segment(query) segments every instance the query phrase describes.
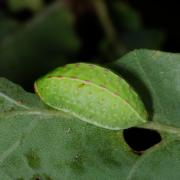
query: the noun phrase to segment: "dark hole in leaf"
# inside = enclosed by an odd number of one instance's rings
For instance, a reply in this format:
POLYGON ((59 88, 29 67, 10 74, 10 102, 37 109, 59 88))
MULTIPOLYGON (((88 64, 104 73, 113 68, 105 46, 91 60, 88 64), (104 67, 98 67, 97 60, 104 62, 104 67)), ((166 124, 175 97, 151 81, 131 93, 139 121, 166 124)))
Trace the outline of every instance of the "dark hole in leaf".
POLYGON ((143 150, 144 151, 148 149, 156 144, 157 144, 161 141, 161 137, 159 133, 157 131, 151 130, 140 128, 128 128, 130 129, 126 129, 123 131, 123 135, 126 142, 133 150, 135 152, 138 154, 141 154, 143 150))

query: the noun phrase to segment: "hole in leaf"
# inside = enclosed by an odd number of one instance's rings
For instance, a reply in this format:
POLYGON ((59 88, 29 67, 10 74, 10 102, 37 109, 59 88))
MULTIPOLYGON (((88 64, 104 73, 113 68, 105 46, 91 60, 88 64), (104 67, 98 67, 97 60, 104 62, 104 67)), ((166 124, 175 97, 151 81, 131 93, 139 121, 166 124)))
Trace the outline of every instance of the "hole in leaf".
POLYGON ((144 151, 148 149, 156 144, 157 144, 161 141, 161 137, 159 133, 157 131, 151 130, 140 128, 130 128, 123 131, 123 135, 126 142, 133 150, 135 152, 138 154, 140 154, 144 151))

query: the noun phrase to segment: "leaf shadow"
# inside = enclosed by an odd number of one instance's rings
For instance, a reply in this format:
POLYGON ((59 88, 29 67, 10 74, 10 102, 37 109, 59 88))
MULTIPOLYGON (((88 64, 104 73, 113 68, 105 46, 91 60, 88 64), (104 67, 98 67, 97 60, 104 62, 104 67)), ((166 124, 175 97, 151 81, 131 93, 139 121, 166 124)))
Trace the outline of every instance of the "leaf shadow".
POLYGON ((133 88, 136 91, 143 102, 146 109, 148 113, 148 120, 151 121, 152 121, 153 115, 154 113, 153 102, 151 94, 148 88, 144 83, 139 77, 129 70, 123 67, 117 66, 117 63, 116 65, 112 65, 110 66, 115 72, 116 73, 125 79, 133 88))

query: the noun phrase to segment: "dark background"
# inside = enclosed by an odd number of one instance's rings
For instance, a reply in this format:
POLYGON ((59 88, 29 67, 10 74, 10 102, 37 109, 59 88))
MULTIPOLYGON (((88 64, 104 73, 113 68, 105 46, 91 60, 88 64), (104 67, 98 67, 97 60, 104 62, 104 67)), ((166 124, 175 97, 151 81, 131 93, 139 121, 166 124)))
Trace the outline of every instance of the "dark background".
MULTIPOLYGON (((178 2, 174 0, 170 1, 154 0, 149 0, 145 1, 141 0, 124 0, 121 2, 124 2, 137 11, 142 19, 143 25, 146 29, 150 29, 155 28, 159 29, 163 32, 165 37, 163 42, 159 48, 164 51, 175 52, 180 52, 180 31, 179 20, 180 14, 179 9, 178 2)), ((84 44, 78 56, 88 59, 92 59, 90 58, 97 56, 97 49, 96 49, 98 41, 103 37, 103 31, 92 4, 89 0, 60 0, 70 5, 71 10, 76 18, 75 29, 78 35, 81 37, 84 44)), ((25 22, 32 18, 36 14, 29 8, 24 8, 18 11, 14 12, 8 7, 8 0, 0 0, 0 12, 2 12, 9 17, 17 20, 23 22, 25 22)), ((57 0, 44 0, 46 6, 50 6, 50 5, 57 0)), ((105 2, 111 5, 111 0, 105 2)))

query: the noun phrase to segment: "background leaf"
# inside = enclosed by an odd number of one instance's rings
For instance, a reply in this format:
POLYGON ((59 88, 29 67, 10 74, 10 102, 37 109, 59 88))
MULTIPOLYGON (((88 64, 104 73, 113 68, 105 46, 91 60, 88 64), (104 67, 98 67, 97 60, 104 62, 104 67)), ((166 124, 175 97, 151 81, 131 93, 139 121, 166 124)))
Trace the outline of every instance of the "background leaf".
POLYGON ((19 23, 16 22, 16 21, 6 17, 2 14, 0 12, 0 44, 1 46, 1 41, 3 41, 6 37, 7 39, 7 36, 17 31, 15 30, 18 30, 19 26, 20 26, 19 23))
POLYGON ((121 56, 128 52, 137 48, 138 48, 161 49, 166 39, 166 35, 162 28, 146 28, 143 23, 143 19, 138 11, 129 3, 122 1, 114 0, 105 2, 106 1, 101 0, 100 3, 93 3, 98 7, 97 9, 103 12, 99 13, 99 18, 103 27, 104 32, 106 32, 106 37, 102 38, 101 42, 99 46, 100 57, 101 57, 107 61, 112 61, 112 60, 121 56))
POLYGON ((178 54, 169 53, 152 50, 136 50, 129 53, 117 61, 112 64, 112 65, 116 70, 133 84, 134 88, 138 91, 142 98, 143 98, 148 110, 153 116, 151 120, 170 125, 177 127, 180 127, 180 123, 179 119, 180 115, 179 107, 180 101, 180 55, 178 54))
POLYGON ((20 108, 7 111, 6 107, 0 114, 0 172, 2 172, 1 179, 5 174, 12 179, 16 179, 20 178, 24 179, 37 178, 43 179, 47 178, 54 179, 82 179, 86 178, 91 179, 97 178, 104 179, 108 177, 112 179, 120 179, 116 177, 125 176, 127 175, 129 169, 138 156, 132 153, 128 146, 125 143, 122 136, 122 132, 105 130, 86 123, 67 114, 40 106, 32 108, 34 101, 37 101, 37 96, 24 92, 21 88, 14 85, 6 80, 1 79, 0 84, 4 84, 0 91, 1 106, 7 104, 12 104, 20 108), (23 105, 27 108, 18 105, 20 99, 17 94, 21 94, 22 97, 27 97, 31 95, 32 103, 25 99, 23 105), (9 92, 8 87, 14 88, 15 93, 12 97, 5 89, 9 92), (120 171, 119 167, 127 166, 120 171))
POLYGON ((18 11, 23 9, 28 8, 34 11, 36 11, 42 8, 43 6, 43 0, 8 0, 8 5, 12 11, 18 11))
POLYGON ((122 32, 121 34, 122 40, 125 45, 128 49, 129 50, 133 50, 139 48, 157 49, 161 48, 162 44, 164 43, 165 35, 161 30, 155 29, 142 29, 144 30, 134 31, 130 31, 122 32))
POLYGON ((67 8, 66 9, 62 3, 55 3, 54 5, 50 6, 47 10, 36 17, 29 22, 16 33, 11 36, 6 38, 1 44, 0 49, 0 75, 5 77, 15 82, 20 83, 24 85, 28 85, 32 84, 35 79, 52 68, 66 63, 74 60, 73 56, 77 51, 79 47, 79 42, 77 38, 73 29, 73 18, 67 8))
POLYGON ((122 1, 118 1, 116 0, 114 1, 109 1, 108 3, 111 15, 112 15, 113 19, 113 20, 115 24, 118 28, 119 29, 125 29, 131 31, 135 31, 139 30, 143 27, 142 22, 141 16, 140 16, 139 12, 132 7, 127 3, 122 1))

